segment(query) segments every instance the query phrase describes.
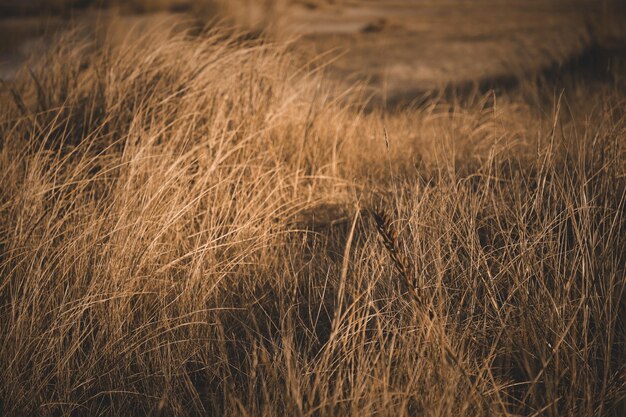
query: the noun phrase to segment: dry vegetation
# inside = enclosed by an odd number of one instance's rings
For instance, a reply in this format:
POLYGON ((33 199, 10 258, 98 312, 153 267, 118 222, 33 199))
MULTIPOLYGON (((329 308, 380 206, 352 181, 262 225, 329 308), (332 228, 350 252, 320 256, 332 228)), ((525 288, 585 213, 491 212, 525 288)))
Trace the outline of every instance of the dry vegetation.
POLYGON ((245 40, 218 30, 196 36, 159 29, 122 46, 67 40, 19 76, 0 104, 0 415, 109 415, 388 416, 511 415, 579 416, 622 415, 626 391, 625 319, 626 210, 625 91, 618 71, 602 82, 567 80, 565 91, 538 80, 502 96, 474 94, 460 99, 435 99, 415 109, 363 111, 360 100, 336 91, 315 68, 295 66, 282 45, 245 40))

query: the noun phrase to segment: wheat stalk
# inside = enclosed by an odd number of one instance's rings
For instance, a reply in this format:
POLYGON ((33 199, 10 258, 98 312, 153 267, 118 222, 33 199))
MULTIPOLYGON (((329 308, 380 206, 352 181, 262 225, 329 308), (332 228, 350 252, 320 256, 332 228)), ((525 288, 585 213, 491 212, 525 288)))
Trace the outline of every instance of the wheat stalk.
POLYGON ((394 267, 402 283, 407 289, 411 295, 420 305, 424 305, 423 299, 421 295, 422 289, 418 289, 413 276, 410 271, 414 269, 407 257, 401 253, 398 238, 397 232, 387 214, 381 210, 375 210, 369 209, 369 213, 375 221, 377 231, 385 248, 391 259, 394 267))

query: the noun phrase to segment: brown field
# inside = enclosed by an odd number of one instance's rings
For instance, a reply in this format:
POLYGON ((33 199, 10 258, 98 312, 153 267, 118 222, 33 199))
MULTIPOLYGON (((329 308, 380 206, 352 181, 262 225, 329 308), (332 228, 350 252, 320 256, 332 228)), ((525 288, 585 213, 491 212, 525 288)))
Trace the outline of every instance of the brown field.
POLYGON ((564 14, 530 7, 527 20, 510 18, 523 12, 494 9, 487 13, 422 2, 426 14, 398 13, 399 3, 341 2, 269 2, 257 10, 215 7, 205 16, 81 11, 79 25, 54 14, 58 26, 43 30, 38 17, 14 17, 0 25, 17 39, 3 49, 19 56, 1 84, 0 112, 0 415, 15 416, 535 416, 623 416, 626 409, 626 89, 619 31, 607 23, 617 16, 579 6, 564 14), (27 38, 38 40, 38 49, 16 53, 27 38), (224 19, 201 30, 195 22, 217 16, 224 19), (341 11, 349 16, 328 24, 341 11))

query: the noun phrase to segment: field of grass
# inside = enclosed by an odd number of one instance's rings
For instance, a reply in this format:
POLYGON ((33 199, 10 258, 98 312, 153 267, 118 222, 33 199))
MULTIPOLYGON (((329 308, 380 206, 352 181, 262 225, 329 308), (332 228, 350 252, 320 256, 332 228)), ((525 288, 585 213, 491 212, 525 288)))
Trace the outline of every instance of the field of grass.
POLYGON ((479 93, 432 99, 418 107, 382 110, 366 105, 366 96, 334 86, 318 65, 295 65, 287 44, 245 39, 219 28, 197 35, 157 28, 122 44, 66 38, 7 86, 0 101, 0 412, 8 416, 157 416, 622 416, 626 406, 626 91, 619 61, 601 79, 581 79, 574 74, 557 80, 538 79, 525 82, 505 94, 479 93))

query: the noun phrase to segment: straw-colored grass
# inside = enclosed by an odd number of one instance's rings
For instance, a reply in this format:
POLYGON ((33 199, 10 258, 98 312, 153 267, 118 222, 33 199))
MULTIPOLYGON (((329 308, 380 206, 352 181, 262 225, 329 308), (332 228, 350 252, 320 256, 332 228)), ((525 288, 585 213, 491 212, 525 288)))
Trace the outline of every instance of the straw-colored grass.
POLYGON ((242 39, 218 30, 196 36, 159 29, 122 45, 65 41, 6 88, 0 108, 0 415, 47 415, 382 416, 516 415, 575 416, 622 415, 626 390, 625 318, 626 212, 625 97, 622 80, 585 83, 570 80, 564 93, 536 83, 504 96, 480 95, 387 113, 361 109, 357 95, 337 92, 317 70, 294 66, 283 46, 242 39))

